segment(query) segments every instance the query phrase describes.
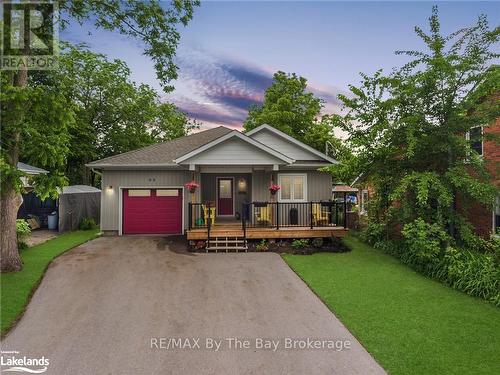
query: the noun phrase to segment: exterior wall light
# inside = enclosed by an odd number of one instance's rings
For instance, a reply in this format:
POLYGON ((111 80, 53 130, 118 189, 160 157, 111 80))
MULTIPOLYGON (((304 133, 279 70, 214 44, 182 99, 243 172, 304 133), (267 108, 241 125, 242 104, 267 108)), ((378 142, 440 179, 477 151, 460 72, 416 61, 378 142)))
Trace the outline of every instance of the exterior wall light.
POLYGON ((247 183, 245 179, 243 178, 239 178, 237 184, 238 189, 238 193, 242 194, 246 194, 247 190, 247 183))

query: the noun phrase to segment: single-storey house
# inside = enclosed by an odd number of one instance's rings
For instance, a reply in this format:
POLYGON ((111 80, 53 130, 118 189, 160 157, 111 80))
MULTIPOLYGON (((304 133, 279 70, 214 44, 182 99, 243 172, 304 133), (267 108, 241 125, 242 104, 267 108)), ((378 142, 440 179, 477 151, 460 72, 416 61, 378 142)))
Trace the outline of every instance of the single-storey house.
POLYGON ((25 174, 26 176, 21 177, 22 182, 26 191, 30 191, 33 190, 33 186, 31 184, 30 178, 40 174, 46 174, 50 173, 47 170, 30 165, 25 163, 19 162, 17 164, 17 169, 25 174))
MULTIPOLYGON (((270 230, 305 228, 309 231, 325 228, 331 231, 316 234, 330 236, 332 230, 341 228, 342 208, 332 206, 331 195, 332 183, 330 174, 317 169, 333 164, 337 161, 269 125, 263 125, 245 133, 230 129, 222 126, 96 161, 86 165, 102 175, 101 228, 105 234, 188 234, 188 239, 206 239, 210 237, 210 230, 221 229, 225 225, 239 231, 257 227, 270 230), (279 190, 269 190, 272 184, 279 186, 279 190), (184 186, 193 181, 195 186, 184 186)), ((296 232, 294 237, 315 237, 304 233, 296 232)))

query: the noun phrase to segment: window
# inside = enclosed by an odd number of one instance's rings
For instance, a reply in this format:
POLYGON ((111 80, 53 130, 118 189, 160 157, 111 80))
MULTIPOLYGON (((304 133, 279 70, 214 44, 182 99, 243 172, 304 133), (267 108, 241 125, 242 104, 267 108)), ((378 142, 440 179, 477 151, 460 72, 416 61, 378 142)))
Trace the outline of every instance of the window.
POLYGON ((280 201, 305 201, 307 197, 307 178, 306 174, 280 174, 278 177, 278 183, 281 187, 278 193, 278 197, 280 201))
POLYGON ((229 199, 232 198, 232 180, 224 179, 220 179, 218 180, 219 184, 219 198, 225 199, 229 199))
POLYGON ((179 196, 179 190, 177 189, 160 189, 156 190, 156 196, 172 196, 176 197, 179 196))
POLYGON ((496 203, 493 220, 493 233, 499 235, 500 235, 500 196, 496 198, 496 203))
POLYGON ((482 127, 476 127, 474 128, 473 128, 468 132, 466 137, 469 141, 469 142, 471 149, 478 153, 479 155, 483 155, 483 150, 482 131, 482 127))
POLYGON ((362 213, 366 213, 368 200, 369 199, 368 190, 362 190, 361 194, 360 211, 362 213))
POLYGON ((140 190, 136 189, 134 190, 129 190, 128 192, 128 196, 131 197, 148 197, 151 195, 151 191, 149 189, 147 190, 140 190))

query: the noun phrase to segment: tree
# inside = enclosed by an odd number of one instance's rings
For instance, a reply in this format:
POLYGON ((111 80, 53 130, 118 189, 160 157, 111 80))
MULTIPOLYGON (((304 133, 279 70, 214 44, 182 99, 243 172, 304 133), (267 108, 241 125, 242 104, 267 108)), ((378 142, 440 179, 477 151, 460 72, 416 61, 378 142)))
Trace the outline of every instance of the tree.
POLYGON ((88 162, 135 149, 157 142, 185 135, 197 125, 171 103, 161 103, 158 93, 146 84, 136 85, 130 78, 130 71, 125 62, 119 60, 109 61, 104 55, 95 53, 80 47, 68 47, 61 56, 58 70, 53 72, 49 80, 51 84, 56 85, 70 102, 75 113, 75 126, 70 128, 70 144, 66 172, 71 183, 94 184, 94 174, 84 165, 88 162))
POLYGON ((344 161, 353 158, 349 148, 339 139, 334 134, 334 129, 341 126, 342 118, 338 115, 320 115, 323 107, 323 101, 307 91, 307 80, 303 77, 299 77, 295 73, 289 74, 279 71, 274 74, 273 83, 266 91, 263 104, 259 106, 254 106, 250 108, 248 116, 244 123, 244 129, 248 131, 263 124, 268 124, 316 149, 322 152, 326 152, 326 144, 330 146, 328 154, 335 159, 342 162, 338 165, 321 169, 327 172, 331 172, 336 181, 346 181, 347 175, 344 161))
MULTIPOLYGON (((306 136, 315 125, 317 125, 316 120, 323 106, 321 99, 317 98, 310 92, 306 92, 307 84, 307 80, 303 77, 299 77, 295 73, 287 74, 281 71, 277 71, 273 77, 273 84, 266 90, 263 104, 260 106, 254 106, 250 108, 248 116, 244 123, 244 129, 247 131, 257 127, 263 124, 267 124, 306 143, 306 136)), ((324 150, 324 144, 320 146, 320 150, 324 150)), ((315 143, 316 147, 319 145, 315 143)))
POLYGON ((340 96, 349 113, 343 121, 344 127, 349 134, 348 141, 356 156, 351 166, 355 174, 364 173, 374 185, 377 195, 374 205, 372 222, 382 224, 389 238, 398 238, 398 228, 404 228, 403 234, 428 229, 427 237, 446 238, 471 245, 474 238, 463 214, 456 207, 457 196, 491 205, 499 190, 492 183, 484 162, 471 148, 465 137, 466 133, 478 126, 487 127, 500 113, 497 100, 490 100, 500 89, 500 72, 498 66, 490 66, 491 61, 499 56, 492 50, 499 37, 499 28, 491 31, 484 16, 480 16, 475 26, 462 29, 448 36, 441 36, 437 8, 434 7, 429 21, 430 33, 426 33, 416 26, 415 30, 429 51, 401 51, 396 53, 408 55, 413 60, 386 76, 381 70, 372 77, 363 74, 360 87, 351 86, 352 97, 340 96), (397 235, 390 237, 395 228, 397 235))
MULTIPOLYGON (((68 149, 63 143, 68 136, 68 129, 72 121, 72 112, 68 109, 66 99, 59 93, 50 91, 46 93, 39 87, 30 87, 27 67, 23 67, 14 72, 1 72, 2 94, 1 98, 2 120, 1 143, 1 179, 0 210, 1 252, 0 271, 16 271, 23 267, 17 250, 15 221, 20 201, 19 193, 22 188, 21 175, 17 168, 21 150, 28 150, 27 143, 32 142, 43 154, 41 167, 50 166, 52 170, 60 171, 64 163, 68 149)), ((169 84, 177 75, 173 59, 180 36, 177 30, 178 25, 186 25, 192 17, 194 7, 200 3, 196 0, 176 0, 164 8, 156 0, 145 2, 138 0, 118 1, 96 0, 85 0, 75 1, 66 0, 57 2, 62 15, 82 21, 90 19, 99 27, 109 30, 115 30, 123 34, 139 39, 144 45, 144 53, 153 60, 158 79, 167 91, 173 89, 169 84)), ((40 181, 40 195, 56 194, 55 187, 63 177, 57 172, 52 175, 43 177, 44 182, 40 181)), ((30 56, 30 33, 24 33, 24 44, 23 55, 30 56)), ((51 8, 44 8, 44 20, 52 18, 51 8)), ((6 14, 10 14, 8 5, 4 10, 6 14)), ((29 156, 23 156, 29 163, 29 156)), ((62 19, 63 26, 68 20, 62 19)), ((35 147, 31 152, 37 152, 35 147)))

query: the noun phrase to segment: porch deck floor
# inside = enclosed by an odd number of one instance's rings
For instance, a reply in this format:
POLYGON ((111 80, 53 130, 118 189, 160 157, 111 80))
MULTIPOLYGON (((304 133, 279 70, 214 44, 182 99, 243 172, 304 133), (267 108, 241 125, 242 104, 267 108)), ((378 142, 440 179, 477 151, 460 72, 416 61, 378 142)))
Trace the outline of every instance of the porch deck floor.
MULTIPOLYGON (((282 227, 278 229, 274 227, 252 227, 246 229, 246 235, 247 239, 287 239, 325 237, 343 237, 347 235, 347 229, 341 226, 330 225, 332 226, 322 226, 310 228, 305 226, 301 227, 297 226, 293 227, 282 227)), ((227 223, 216 224, 211 228, 210 237, 243 237, 243 230, 240 222, 227 223)), ((194 228, 187 231, 187 240, 206 240, 208 236, 207 228, 194 228)))

